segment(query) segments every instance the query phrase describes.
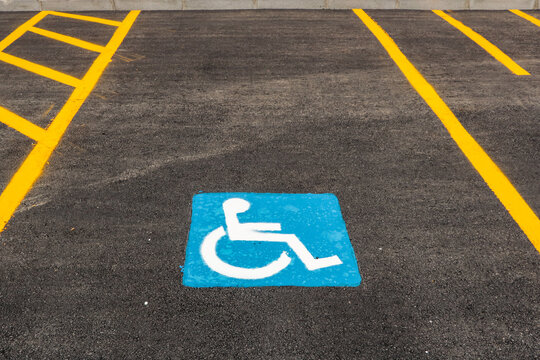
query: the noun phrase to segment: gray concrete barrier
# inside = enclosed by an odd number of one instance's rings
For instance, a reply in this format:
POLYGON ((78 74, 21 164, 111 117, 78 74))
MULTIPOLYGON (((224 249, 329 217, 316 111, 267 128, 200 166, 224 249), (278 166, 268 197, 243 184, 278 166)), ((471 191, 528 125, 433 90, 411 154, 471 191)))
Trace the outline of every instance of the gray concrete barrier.
POLYGON ((70 11, 121 10, 221 10, 248 9, 349 9, 353 8, 374 9, 405 9, 428 10, 434 9, 453 10, 496 10, 511 9, 534 10, 539 9, 539 0, 0 0, 0 11, 32 11, 47 10, 70 11))

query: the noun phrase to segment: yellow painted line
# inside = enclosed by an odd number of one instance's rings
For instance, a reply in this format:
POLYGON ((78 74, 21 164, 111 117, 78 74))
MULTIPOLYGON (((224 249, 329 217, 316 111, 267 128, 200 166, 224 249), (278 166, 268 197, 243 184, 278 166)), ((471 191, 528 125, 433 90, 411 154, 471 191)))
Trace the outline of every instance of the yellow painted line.
POLYGON ((467 36, 497 60, 505 66, 512 72, 517 75, 530 75, 528 72, 515 62, 507 55, 494 45, 482 36, 473 30, 444 12, 440 10, 433 10, 433 12, 445 20, 460 31, 467 36))
POLYGON ((46 133, 45 129, 42 128, 25 119, 14 113, 0 106, 0 122, 1 122, 19 132, 32 139, 36 141, 41 141, 45 139, 46 133))
POLYGON ((105 50, 105 47, 76 38, 68 36, 47 30, 35 27, 31 27, 28 31, 62 42, 85 49, 91 51, 97 52, 99 53, 105 50))
POLYGON ((4 230, 6 225, 19 205, 42 172, 49 158, 61 139, 71 121, 93 89, 116 51, 131 28, 140 11, 131 11, 121 23, 102 53, 96 59, 82 80, 82 84, 74 90, 64 106, 53 120, 47 131, 47 142, 38 142, 24 161, 0 196, 0 232, 4 230))
POLYGON ((362 9, 354 9, 355 14, 359 17, 380 42, 413 87, 429 106, 442 122, 455 142, 474 167, 498 198, 538 251, 540 252, 540 220, 503 173, 483 149, 466 130, 434 89, 406 57, 387 33, 370 17, 362 9))
POLYGON ((117 50, 126 35, 140 12, 141 11, 131 11, 126 17, 106 46, 106 50, 97 58, 85 76, 82 80, 84 84, 83 87, 76 89, 68 100, 66 104, 61 110, 49 127, 48 132, 52 136, 60 139, 71 120, 82 104, 84 100, 90 93, 104 70, 117 50), (88 85, 92 88, 87 89, 88 85))
POLYGON ((0 60, 28 71, 36 74, 56 81, 73 87, 77 87, 81 84, 81 80, 66 74, 41 65, 37 64, 15 56, 6 53, 0 52, 0 60))
POLYGON ((515 9, 514 9, 509 10, 509 11, 527 20, 540 27, 540 19, 538 19, 519 10, 515 9))
POLYGON ((40 12, 26 22, 20 26, 0 42, 0 52, 7 48, 11 44, 25 33, 30 28, 36 24, 44 18, 48 14, 45 12, 40 12))
POLYGON ((122 22, 111 20, 96 17, 90 16, 81 15, 69 13, 53 11, 47 11, 47 13, 52 15, 69 18, 85 21, 97 23, 112 26, 119 26, 123 23, 122 22))

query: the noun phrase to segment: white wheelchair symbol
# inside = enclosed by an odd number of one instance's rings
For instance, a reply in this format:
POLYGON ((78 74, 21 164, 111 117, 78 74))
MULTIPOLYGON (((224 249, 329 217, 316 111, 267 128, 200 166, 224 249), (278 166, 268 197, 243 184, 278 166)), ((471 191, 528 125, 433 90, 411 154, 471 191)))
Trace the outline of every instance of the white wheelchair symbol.
POLYGON ((219 258, 216 251, 218 241, 228 233, 229 239, 233 241, 252 241, 275 242, 283 242, 287 244, 310 271, 342 264, 341 259, 336 255, 323 258, 314 258, 297 236, 293 234, 284 234, 269 231, 281 231, 281 223, 240 223, 236 215, 247 211, 251 205, 248 201, 238 198, 232 198, 225 201, 222 206, 225 216, 227 231, 222 226, 210 232, 204 239, 200 248, 201 257, 211 269, 225 276, 240 279, 262 279, 275 275, 287 267, 292 260, 284 250, 278 259, 262 267, 254 268, 247 268, 230 265, 219 258))

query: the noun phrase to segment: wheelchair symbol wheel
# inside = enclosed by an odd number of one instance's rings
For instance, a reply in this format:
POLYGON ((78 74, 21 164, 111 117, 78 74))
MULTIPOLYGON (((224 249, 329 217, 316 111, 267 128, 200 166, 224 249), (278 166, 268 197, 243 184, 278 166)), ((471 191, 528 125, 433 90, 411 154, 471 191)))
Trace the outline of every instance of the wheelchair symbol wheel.
POLYGON ((204 239, 201 245, 200 252, 203 259, 210 268, 214 271, 228 277, 240 279, 246 279, 250 280, 263 279, 275 275, 287 267, 292 260, 284 250, 279 258, 263 267, 251 268, 246 268, 230 265, 219 258, 216 251, 218 241, 226 235, 226 231, 222 225, 208 234, 204 239))

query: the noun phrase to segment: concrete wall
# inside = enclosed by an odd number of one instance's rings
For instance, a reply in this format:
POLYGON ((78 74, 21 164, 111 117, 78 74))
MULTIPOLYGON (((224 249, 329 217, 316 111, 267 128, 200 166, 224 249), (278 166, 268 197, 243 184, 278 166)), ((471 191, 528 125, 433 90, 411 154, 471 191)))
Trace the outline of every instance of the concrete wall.
POLYGON ((428 10, 432 9, 465 10, 486 10, 521 9, 530 10, 539 8, 539 0, 0 0, 0 11, 28 11, 49 10, 72 11, 111 10, 212 10, 249 9, 349 9, 353 8, 374 9, 419 9, 428 10))

